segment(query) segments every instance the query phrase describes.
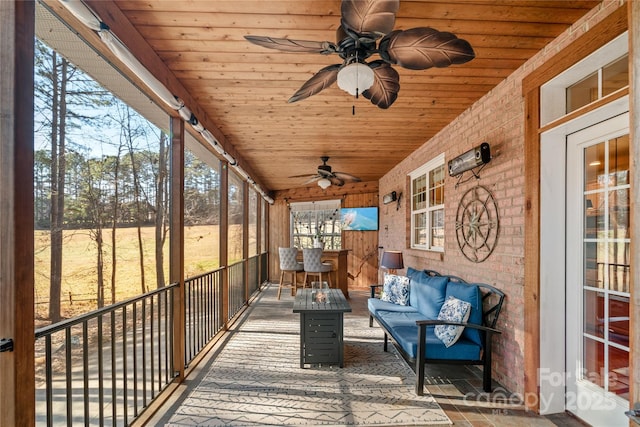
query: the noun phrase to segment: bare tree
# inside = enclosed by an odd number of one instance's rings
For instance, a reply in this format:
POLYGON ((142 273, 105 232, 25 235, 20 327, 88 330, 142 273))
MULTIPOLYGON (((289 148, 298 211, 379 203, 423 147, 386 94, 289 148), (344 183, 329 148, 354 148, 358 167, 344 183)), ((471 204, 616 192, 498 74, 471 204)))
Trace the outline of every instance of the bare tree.
POLYGON ((86 213, 90 220, 91 227, 89 229, 89 233, 92 239, 96 244, 96 298, 98 308, 103 307, 105 302, 104 269, 104 246, 103 231, 106 223, 105 212, 106 208, 103 198, 104 192, 102 188, 104 180, 104 175, 105 159, 90 159, 85 163, 82 196, 86 210, 86 213))
POLYGON ((134 141, 138 130, 134 125, 130 108, 126 106, 123 127, 124 135, 128 148, 130 158, 133 181, 134 200, 136 212, 135 218, 137 231, 141 288, 143 294, 148 291, 145 278, 144 254, 144 250, 142 234, 142 215, 143 211, 141 205, 141 187, 139 173, 139 169, 135 153, 134 141))
POLYGON ((122 139, 120 139, 120 143, 118 144, 117 153, 114 158, 113 173, 112 218, 111 241, 111 302, 113 305, 116 301, 116 286, 117 264, 117 242, 116 238, 120 207, 119 198, 119 186, 120 158, 122 150, 122 139))
POLYGON ((68 62, 63 58, 60 65, 61 69, 60 79, 56 70, 58 64, 56 52, 52 52, 51 57, 53 73, 52 72, 53 103, 51 125, 52 125, 51 138, 51 247, 50 284, 50 296, 49 317, 53 324, 61 319, 61 309, 60 302, 61 294, 63 235, 65 167, 66 110, 66 95, 68 62))

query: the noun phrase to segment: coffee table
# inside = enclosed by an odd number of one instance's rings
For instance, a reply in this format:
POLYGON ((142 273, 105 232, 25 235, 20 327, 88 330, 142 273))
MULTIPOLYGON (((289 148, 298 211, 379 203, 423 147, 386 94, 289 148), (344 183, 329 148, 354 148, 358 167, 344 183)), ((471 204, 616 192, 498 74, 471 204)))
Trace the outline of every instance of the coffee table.
POLYGON ((293 313, 300 313, 300 367, 304 368, 304 364, 337 364, 342 368, 344 364, 343 333, 343 313, 352 311, 351 307, 340 289, 321 289, 325 294, 326 302, 315 302, 316 291, 308 288, 297 291, 293 306, 293 313))

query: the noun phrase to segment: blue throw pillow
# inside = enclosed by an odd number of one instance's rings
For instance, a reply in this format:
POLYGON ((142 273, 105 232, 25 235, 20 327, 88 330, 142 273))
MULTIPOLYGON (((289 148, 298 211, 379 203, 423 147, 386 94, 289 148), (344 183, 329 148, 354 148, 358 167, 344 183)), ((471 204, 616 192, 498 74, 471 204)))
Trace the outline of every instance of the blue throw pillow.
MULTIPOLYGON (((438 320, 443 320, 461 323, 466 323, 470 314, 470 303, 458 299, 452 296, 449 296, 443 305, 438 316, 438 320)), ((454 344, 460 337, 465 329, 464 326, 446 325, 436 325, 434 329, 434 333, 444 344, 447 348, 454 344)))
POLYGON ((429 276, 425 273, 423 277, 418 281, 411 280, 410 299, 410 305, 417 308, 428 319, 436 319, 439 313, 441 307, 445 300, 445 293, 447 286, 448 278, 444 276, 429 276))
MULTIPOLYGON (((451 296, 469 303, 471 307, 468 323, 483 325, 482 298, 480 289, 477 285, 461 283, 450 281, 446 290, 446 296, 447 300, 451 296)), ((466 338, 479 345, 482 345, 482 341, 480 336, 480 332, 476 329, 470 328, 465 328, 463 335, 466 338)))
POLYGON ((395 304, 406 306, 409 301, 409 278, 405 276, 399 276, 385 273, 384 278, 383 292, 380 298, 382 301, 386 301, 395 304))

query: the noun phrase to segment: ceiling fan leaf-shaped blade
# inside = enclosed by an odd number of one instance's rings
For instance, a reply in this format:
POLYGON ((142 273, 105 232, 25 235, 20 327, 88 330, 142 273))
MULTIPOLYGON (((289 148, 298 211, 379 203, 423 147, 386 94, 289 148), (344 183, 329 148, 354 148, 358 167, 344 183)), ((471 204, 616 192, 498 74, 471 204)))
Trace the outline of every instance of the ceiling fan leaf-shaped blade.
POLYGON ((335 177, 344 181, 359 182, 361 182, 361 179, 353 175, 343 172, 334 172, 335 177))
POLYGON ((318 175, 316 174, 304 174, 300 175, 288 176, 288 178, 310 178, 315 177, 318 175))
POLYGON ((345 183, 342 179, 337 177, 338 176, 331 175, 333 176, 327 178, 331 181, 332 185, 340 187, 344 185, 345 183))
POLYGON ((306 82, 303 85, 288 101, 290 103, 304 99, 316 94, 330 86, 336 81, 338 72, 342 64, 335 64, 325 67, 319 71, 306 82))
POLYGON ((314 175, 314 176, 310 178, 306 181, 305 180, 304 185, 310 184, 319 180, 323 178, 321 175, 314 175))
POLYGON ((400 88, 399 79, 399 75, 396 70, 391 67, 391 65, 386 62, 380 60, 371 62, 369 65, 374 72, 374 82, 372 86, 361 94, 379 108, 386 109, 390 107, 397 98, 400 88))
POLYGON ((276 38, 264 36, 246 35, 245 39, 257 45, 268 48, 275 49, 287 52, 296 52, 328 54, 336 53, 338 51, 338 47, 334 44, 327 41, 320 42, 316 41, 296 40, 284 38, 276 38))
POLYGON ((475 58, 475 53, 469 42, 449 32, 441 32, 429 27, 419 27, 403 31, 399 30, 391 33, 384 37, 380 44, 381 56, 393 63, 408 69, 420 70, 435 67, 445 67, 455 64, 465 63, 475 58))
POLYGON ((369 36, 375 40, 393 30, 395 23, 395 19, 399 6, 399 0, 342 0, 341 13, 342 17, 341 22, 343 27, 356 33, 361 36, 369 36))

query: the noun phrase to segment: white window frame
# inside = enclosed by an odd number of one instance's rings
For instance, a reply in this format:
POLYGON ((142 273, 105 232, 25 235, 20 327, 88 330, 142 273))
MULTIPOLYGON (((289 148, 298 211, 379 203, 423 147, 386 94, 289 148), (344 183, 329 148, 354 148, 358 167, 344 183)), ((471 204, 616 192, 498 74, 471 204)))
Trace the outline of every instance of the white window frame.
POLYGON ((443 194, 443 203, 431 206, 429 198, 429 191, 432 186, 430 182, 430 172, 439 167, 443 167, 443 174, 445 166, 445 155, 442 153, 409 174, 410 180, 410 223, 411 249, 417 249, 438 252, 444 252, 444 246, 434 246, 432 240, 432 230, 434 226, 431 222, 432 217, 431 213, 440 209, 444 211, 445 206, 444 201, 445 199, 443 194), (426 193, 425 208, 414 210, 414 180, 424 176, 426 180, 426 193), (415 214, 425 213, 427 222, 426 226, 427 234, 428 232, 426 245, 416 243, 415 238, 415 214))
POLYGON ((601 78, 602 68, 619 59, 629 52, 628 39, 628 32, 624 32, 606 45, 569 68, 540 87, 541 105, 540 117, 541 126, 544 126, 567 115, 567 89, 573 85, 581 81, 596 72, 598 73, 599 93, 601 96, 601 78))
POLYGON ((290 214, 290 241, 293 247, 296 241, 296 236, 294 228, 294 212, 307 212, 316 211, 316 218, 312 223, 311 229, 307 230, 307 233, 300 233, 299 236, 308 243, 301 246, 303 247, 312 247, 313 237, 316 232, 319 218, 331 214, 335 216, 334 221, 334 227, 331 229, 326 228, 327 224, 325 222, 321 238, 325 245, 325 249, 340 249, 342 244, 342 238, 340 218, 341 200, 337 199, 329 200, 306 202, 293 202, 289 204, 290 214))

